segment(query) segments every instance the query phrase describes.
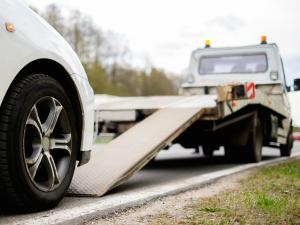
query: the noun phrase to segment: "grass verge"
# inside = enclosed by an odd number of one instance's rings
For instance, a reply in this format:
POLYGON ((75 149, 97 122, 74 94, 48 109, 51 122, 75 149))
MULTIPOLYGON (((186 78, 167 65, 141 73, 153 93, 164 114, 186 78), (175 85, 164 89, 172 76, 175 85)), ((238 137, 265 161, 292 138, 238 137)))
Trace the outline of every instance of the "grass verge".
POLYGON ((300 132, 300 127, 293 127, 293 131, 296 132, 300 132))
POLYGON ((153 224, 167 225, 171 224, 188 225, 194 225, 198 224, 211 225, 216 224, 220 225, 239 224, 250 224, 257 225, 266 224, 270 225, 289 224, 293 225, 300 224, 300 160, 288 163, 261 169, 257 172, 241 181, 241 187, 237 190, 225 192, 213 197, 205 199, 200 199, 192 203, 184 208, 183 216, 175 218, 167 214, 162 214, 158 216, 153 224))

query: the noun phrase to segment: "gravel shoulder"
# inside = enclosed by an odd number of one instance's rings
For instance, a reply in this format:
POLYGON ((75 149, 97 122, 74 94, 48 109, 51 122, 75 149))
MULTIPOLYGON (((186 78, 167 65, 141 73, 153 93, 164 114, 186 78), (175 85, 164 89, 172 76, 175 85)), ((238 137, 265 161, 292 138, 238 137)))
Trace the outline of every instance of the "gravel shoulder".
POLYGON ((151 224, 155 224, 159 223, 159 218, 163 215, 169 217, 171 221, 173 217, 177 220, 184 217, 185 217, 188 212, 186 210, 186 206, 197 200, 214 196, 225 191, 232 191, 236 190, 241 186, 240 181, 253 174, 256 170, 247 171, 232 175, 221 179, 213 183, 195 190, 185 192, 177 195, 165 197, 154 201, 142 206, 143 207, 132 208, 122 212, 115 213, 106 217, 95 220, 85 223, 85 225, 130 225, 151 224))

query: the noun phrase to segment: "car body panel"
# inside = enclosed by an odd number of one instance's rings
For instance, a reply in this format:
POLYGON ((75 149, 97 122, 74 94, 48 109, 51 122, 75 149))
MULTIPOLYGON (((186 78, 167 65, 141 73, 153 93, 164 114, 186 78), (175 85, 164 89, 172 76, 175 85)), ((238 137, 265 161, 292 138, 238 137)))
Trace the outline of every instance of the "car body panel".
POLYGON ((51 60, 59 64, 65 69, 72 79, 77 89, 83 114, 83 126, 81 146, 81 151, 86 151, 91 150, 92 144, 94 117, 94 111, 93 107, 94 101, 94 94, 88 82, 87 76, 83 67, 79 59, 68 43, 48 24, 39 16, 30 9, 23 1, 17 0, 0 0, 0 36, 1 40, 0 45, 0 70, 1 74, 0 93, 0 102, 1 104, 10 85, 22 69, 31 62, 41 59, 46 59, 51 60), (5 24, 10 23, 14 25, 14 32, 7 32, 5 24))

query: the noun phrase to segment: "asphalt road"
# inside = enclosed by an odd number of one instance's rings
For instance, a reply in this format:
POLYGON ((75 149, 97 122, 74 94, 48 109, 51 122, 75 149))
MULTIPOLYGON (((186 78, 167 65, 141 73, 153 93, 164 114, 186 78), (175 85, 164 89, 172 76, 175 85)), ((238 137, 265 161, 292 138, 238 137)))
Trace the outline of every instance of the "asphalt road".
MULTIPOLYGON (((134 176, 124 184, 114 190, 110 195, 123 192, 126 193, 139 190, 145 187, 155 186, 172 182, 204 174, 234 167, 241 165, 242 164, 228 164, 224 157, 224 149, 215 152, 214 157, 206 157, 201 154, 195 154, 193 149, 185 149, 178 145, 175 145, 167 151, 160 152, 154 163, 148 166, 134 176)), ((273 148, 263 148, 263 160, 267 160, 276 158, 280 156, 279 149, 273 148)), ((300 152, 300 142, 296 142, 294 147, 293 152, 300 152)))
MULTIPOLYGON (((194 154, 194 149, 184 149, 177 145, 172 147, 169 151, 162 151, 157 157, 156 161, 150 166, 148 166, 134 176, 128 181, 105 196, 101 198, 101 202, 104 202, 114 197, 130 195, 131 194, 141 192, 145 189, 151 187, 158 187, 162 185, 201 175, 207 173, 219 171, 226 169, 237 167, 240 165, 238 164, 229 164, 225 162, 223 149, 216 153, 216 156, 211 158, 204 157, 202 154, 194 154)), ((60 204, 59 206, 52 210, 39 213, 24 215, 0 215, 0 224, 23 224, 22 221, 28 220, 35 221, 35 218, 46 218, 56 214, 64 212, 64 210, 71 209, 99 202, 99 198, 85 197, 66 197, 60 204)), ((279 157, 279 149, 264 148, 263 153, 263 160, 267 160, 274 159, 279 157)), ((293 152, 300 152, 300 142, 296 142, 293 152)), ((101 145, 95 146, 95 150, 101 150, 101 145)), ((39 224, 38 220, 33 224, 39 224)))

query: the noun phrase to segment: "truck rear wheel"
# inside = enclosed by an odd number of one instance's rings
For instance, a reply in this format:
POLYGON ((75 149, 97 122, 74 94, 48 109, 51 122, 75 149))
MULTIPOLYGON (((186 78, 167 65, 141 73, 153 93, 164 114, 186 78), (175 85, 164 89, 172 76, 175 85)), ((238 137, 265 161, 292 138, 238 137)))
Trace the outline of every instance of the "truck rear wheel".
POLYGON ((225 155, 226 159, 230 162, 240 163, 245 162, 257 162, 261 161, 262 156, 263 138, 263 132, 261 124, 261 123, 258 118, 256 124, 254 124, 253 129, 249 134, 249 136, 248 141, 246 146, 235 146, 231 145, 229 146, 225 146, 225 155))
POLYGON ((204 155, 204 156, 211 157, 213 156, 215 149, 213 147, 209 146, 202 146, 202 151, 204 155))
POLYGON ((248 162, 260 162, 262 158, 263 137, 263 131, 261 123, 259 119, 257 117, 256 123, 254 126, 253 130, 250 132, 247 146, 246 147, 246 154, 245 154, 247 163, 248 162))
POLYGON ((243 161, 243 157, 242 153, 244 153, 243 148, 240 146, 234 146, 230 145, 232 146, 226 146, 224 147, 225 153, 225 157, 228 162, 233 163, 239 163, 243 161))
POLYGON ((71 181, 75 167, 78 149, 76 127, 76 123, 71 103, 62 86, 54 79, 46 75, 36 74, 38 75, 31 75, 18 81, 8 92, 1 107, 0 116, 0 211, 28 212, 44 210, 51 208, 58 204, 64 195, 71 181))
POLYGON ((283 145, 280 145, 280 151, 281 157, 290 157, 291 155, 292 150, 293 146, 293 135, 292 128, 291 126, 287 137, 287 143, 283 145))

